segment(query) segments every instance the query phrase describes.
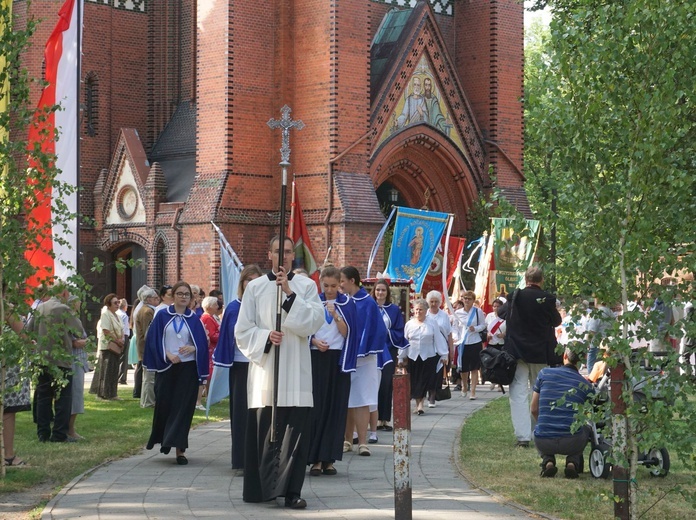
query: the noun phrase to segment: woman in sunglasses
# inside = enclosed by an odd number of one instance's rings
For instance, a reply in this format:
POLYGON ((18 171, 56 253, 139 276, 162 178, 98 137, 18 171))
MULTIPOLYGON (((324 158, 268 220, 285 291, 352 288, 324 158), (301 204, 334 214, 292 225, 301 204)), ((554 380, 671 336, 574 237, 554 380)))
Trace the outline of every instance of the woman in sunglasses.
POLYGON ((156 443, 161 445, 160 451, 165 454, 169 453, 173 446, 176 450, 176 463, 184 466, 189 463, 183 452, 188 448, 188 435, 195 410, 198 388, 208 377, 208 340, 202 323, 195 313, 189 308, 192 296, 191 287, 185 282, 178 282, 172 289, 174 303, 156 314, 147 333, 144 357, 144 363, 149 371, 155 371, 155 405, 151 435, 146 447, 151 450, 156 443))

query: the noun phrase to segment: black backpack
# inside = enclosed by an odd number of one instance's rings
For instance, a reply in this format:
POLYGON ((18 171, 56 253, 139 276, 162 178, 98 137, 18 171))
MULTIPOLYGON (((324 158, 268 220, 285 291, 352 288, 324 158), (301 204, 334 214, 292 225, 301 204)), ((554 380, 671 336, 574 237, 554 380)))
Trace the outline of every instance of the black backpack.
POLYGON ((501 350, 492 346, 488 346, 480 352, 481 370, 484 380, 497 384, 504 385, 508 385, 513 381, 517 365, 517 359, 511 354, 505 350, 501 350))

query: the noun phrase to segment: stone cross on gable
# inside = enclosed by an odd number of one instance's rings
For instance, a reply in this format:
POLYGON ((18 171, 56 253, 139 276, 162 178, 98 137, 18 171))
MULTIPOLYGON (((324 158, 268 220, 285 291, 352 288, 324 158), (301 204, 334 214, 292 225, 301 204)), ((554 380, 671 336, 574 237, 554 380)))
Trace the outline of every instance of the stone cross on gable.
POLYGON ((281 154, 281 166, 286 166, 290 164, 289 159, 291 151, 289 144, 289 137, 290 129, 295 128, 299 130, 303 129, 305 125, 301 120, 291 120, 290 115, 291 110, 288 105, 284 105, 281 110, 282 116, 280 120, 270 119, 267 124, 272 129, 282 128, 282 145, 280 150, 281 154))

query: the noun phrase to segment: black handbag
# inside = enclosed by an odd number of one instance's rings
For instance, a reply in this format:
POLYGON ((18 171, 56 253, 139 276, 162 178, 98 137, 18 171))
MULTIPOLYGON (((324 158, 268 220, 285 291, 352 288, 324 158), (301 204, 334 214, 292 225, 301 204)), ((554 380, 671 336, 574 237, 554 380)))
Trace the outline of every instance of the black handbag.
POLYGON ((451 399, 452 395, 451 396, 451 391, 448 384, 445 384, 444 386, 436 390, 435 400, 437 401, 441 401, 451 399))

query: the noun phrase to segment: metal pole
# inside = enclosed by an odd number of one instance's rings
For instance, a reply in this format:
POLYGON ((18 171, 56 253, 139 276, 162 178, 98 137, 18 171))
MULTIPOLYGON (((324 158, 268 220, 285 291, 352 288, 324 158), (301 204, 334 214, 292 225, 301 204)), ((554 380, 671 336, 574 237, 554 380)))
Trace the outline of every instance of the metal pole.
MULTIPOLYGON (((287 180, 287 165, 283 164, 280 202, 281 206, 280 213, 280 226, 278 248, 278 264, 279 268, 283 266, 284 260, 285 227, 287 180)), ((270 442, 275 443, 277 439, 277 430, 276 425, 278 394, 279 379, 280 345, 274 345, 274 379, 270 442)), ((281 326, 283 295, 282 287, 278 284, 277 288, 276 321, 275 331, 281 332, 281 326)))
POLYGON ((410 376, 404 368, 397 368, 393 377, 393 436, 394 482, 395 520, 412 520, 412 494, 410 470, 410 435, 411 431, 410 394, 410 376))
MULTIPOLYGON (((291 165, 289 161, 291 150, 289 144, 289 133, 292 128, 300 130, 305 126, 301 120, 292 120, 290 116, 291 110, 288 105, 284 105, 281 110, 282 116, 280 120, 270 119, 267 124, 272 129, 281 128, 281 159, 282 175, 280 209, 280 219, 278 264, 279 268, 283 266, 284 260, 285 229, 287 178, 287 167, 291 165)), ((277 438, 277 429, 276 425, 279 377, 279 345, 274 345, 274 368, 273 381, 274 381, 270 440, 271 443, 275 443, 277 438)), ((279 285, 277 289, 276 324, 276 331, 281 332, 281 326, 283 295, 282 289, 279 285)))

